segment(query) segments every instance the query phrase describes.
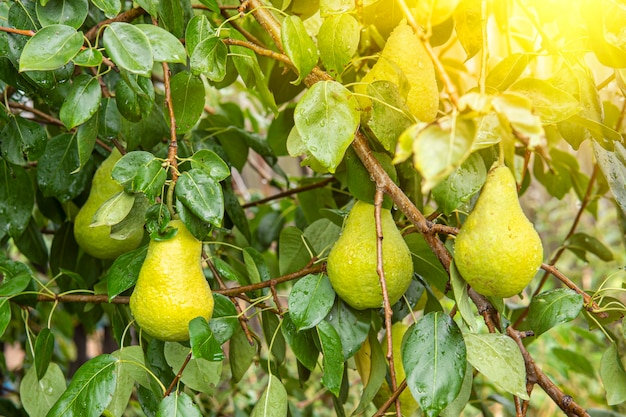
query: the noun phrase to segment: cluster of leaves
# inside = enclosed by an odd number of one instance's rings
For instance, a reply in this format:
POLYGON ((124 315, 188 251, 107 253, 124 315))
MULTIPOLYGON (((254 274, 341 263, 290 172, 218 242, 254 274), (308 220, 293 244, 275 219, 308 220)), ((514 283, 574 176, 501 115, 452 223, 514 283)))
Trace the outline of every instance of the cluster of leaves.
MULTIPOLYGON (((463 0, 443 2, 441 8, 418 7, 414 19, 437 70, 442 99, 438 119, 426 124, 406 109, 406 86, 382 80, 367 86, 372 108, 363 109, 354 90, 390 33, 417 1, 273 0, 270 5, 251 0, 234 15, 238 1, 139 0, 132 10, 115 0, 44 0, 1 2, 0 77, 5 99, 0 119, 0 238, 4 249, 0 259, 0 332, 3 342, 18 342, 26 353, 23 370, 2 369, 7 383, 14 383, 20 401, 0 400, 1 415, 121 415, 139 408, 148 416, 194 416, 226 413, 259 416, 311 415, 311 393, 324 388, 320 401, 331 401, 338 416, 350 405, 357 414, 369 412, 382 384, 401 385, 391 379, 380 336, 387 318, 382 310, 354 310, 338 298, 324 272, 323 261, 339 235, 345 208, 352 197, 373 202, 376 188, 387 191, 386 207, 406 196, 416 205, 395 216, 400 225, 439 227, 438 244, 448 244, 499 154, 516 172, 523 193, 534 179, 555 200, 575 193, 582 206, 570 232, 548 262, 554 265, 566 249, 583 261, 612 260, 615 254, 597 237, 576 229, 580 215, 598 216, 601 198, 612 198, 621 217, 626 208, 623 94, 626 62, 622 26, 626 13, 611 1, 533 2, 463 0), (145 245, 110 262, 84 254, 74 240, 72 219, 87 197, 93 169, 114 145, 127 151, 112 173, 126 191, 104 205, 95 220, 113 226, 130 216, 158 240, 171 214, 175 212, 198 238, 207 242, 207 275, 217 304, 211 321, 192 320, 189 343, 169 343, 138 336, 126 303, 147 250, 145 245), (271 185, 290 197, 241 205, 242 185, 230 176, 246 169, 251 158, 271 170, 271 185), (90 333, 104 326, 110 329, 119 348, 88 360, 74 372, 76 326, 90 333), (365 386, 354 383, 353 358, 367 339, 371 352, 365 386), (289 176, 277 160, 289 155, 311 169, 289 176), (356 135, 369 145, 368 158, 351 146, 356 135), (580 169, 584 162, 594 166, 591 176, 580 169), (427 210, 434 221, 415 221, 427 210), (259 400, 245 397, 251 391, 263 392, 259 400), (610 73, 598 88, 595 75, 610 73), (572 14, 552 13, 567 8, 572 14)), ((531 300, 483 300, 499 314, 497 322, 479 320, 469 287, 424 235, 409 232, 405 238, 413 255, 416 277, 402 300, 393 307, 391 321, 413 322, 401 346, 407 385, 425 416, 460 415, 470 402, 486 414, 491 403, 511 404, 503 395, 480 398, 481 391, 511 394, 517 402, 530 400, 529 385, 538 384, 556 400, 566 395, 535 368, 526 346, 559 325, 575 323, 580 338, 608 343, 598 361, 576 366, 587 353, 570 346, 557 346, 559 361, 604 384, 606 396, 595 416, 606 416, 626 401, 626 375, 623 364, 625 329, 622 324, 624 287, 564 288, 533 284, 531 300), (528 328, 536 336, 522 341, 510 336, 528 328)))

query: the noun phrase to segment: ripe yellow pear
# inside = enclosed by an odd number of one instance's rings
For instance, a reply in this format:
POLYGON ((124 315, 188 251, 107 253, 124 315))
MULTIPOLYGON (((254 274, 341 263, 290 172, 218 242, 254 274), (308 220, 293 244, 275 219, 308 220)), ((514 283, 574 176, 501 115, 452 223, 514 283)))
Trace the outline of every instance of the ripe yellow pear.
MULTIPOLYGON (((356 201, 345 222, 344 228, 340 237, 332 248, 327 261, 327 273, 331 283, 337 294, 348 304, 356 309, 378 308, 382 307, 383 300, 379 277, 376 270, 377 263, 376 246, 377 239, 374 214, 375 206, 362 201, 356 201)), ((406 291, 412 279, 413 266, 409 249, 393 220, 390 210, 381 209, 381 220, 383 236, 382 257, 388 295, 390 304, 395 304, 406 291)))
POLYGON ((123 187, 111 178, 111 173, 116 163, 121 157, 120 153, 115 147, 110 155, 106 158, 96 171, 93 178, 90 193, 87 200, 76 216, 74 223, 74 236, 80 247, 87 253, 99 259, 114 259, 123 254, 137 248, 143 239, 143 229, 139 228, 131 233, 126 239, 122 240, 110 238, 111 227, 104 225, 94 227, 90 226, 96 212, 104 202, 119 192, 123 191, 123 187))
POLYGON ((135 287, 130 299, 130 309, 138 325, 148 334, 158 339, 166 341, 184 341, 189 339, 188 323, 196 317, 212 318, 214 302, 211 290, 204 276, 201 264, 202 243, 195 238, 180 220, 172 220, 168 225, 179 230, 171 239, 161 241, 151 240, 148 246, 148 250, 135 287))
POLYGON ((525 288, 535 275, 542 262, 543 250, 540 238, 520 207, 515 180, 510 170, 504 166, 498 166, 490 171, 474 208, 463 225, 455 240, 455 264, 466 282, 478 292, 486 296, 508 297, 518 294, 525 288))
POLYGON ((439 105, 439 93, 433 64, 424 46, 418 36, 413 31, 403 20, 391 33, 382 51, 379 59, 369 72, 362 78, 361 83, 355 87, 355 92, 360 94, 358 98, 360 104, 365 110, 371 106, 371 100, 363 95, 367 95, 367 85, 375 81, 384 80, 392 82, 402 89, 403 84, 408 84, 408 91, 406 99, 407 105, 412 114, 423 122, 432 122, 436 117, 439 105))

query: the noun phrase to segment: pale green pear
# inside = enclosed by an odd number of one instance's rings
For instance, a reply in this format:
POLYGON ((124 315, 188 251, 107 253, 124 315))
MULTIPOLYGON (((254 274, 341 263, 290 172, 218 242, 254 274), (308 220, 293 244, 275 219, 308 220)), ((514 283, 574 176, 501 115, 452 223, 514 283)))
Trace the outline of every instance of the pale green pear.
MULTIPOLYGON (((375 206, 361 201, 356 201, 347 218, 342 233, 329 254, 327 262, 327 273, 334 290, 344 301, 355 309, 380 308, 383 304, 383 297, 377 267, 377 253, 376 246, 377 238, 374 213, 375 206)), ((383 264, 389 301, 391 305, 396 303, 409 287, 413 274, 413 265, 409 249, 393 220, 390 210, 382 209, 381 220, 383 237, 382 250, 383 264)))
POLYGON ((160 241, 151 240, 133 292, 130 299, 130 309, 138 325, 148 334, 158 339, 166 341, 184 341, 189 339, 188 325, 190 321, 197 317, 202 317, 209 321, 213 313, 214 303, 212 292, 205 278, 201 264, 202 243, 195 238, 180 220, 172 220, 168 226, 178 229, 176 235, 169 239, 160 241))
POLYGON ((459 271, 468 284, 478 292, 486 296, 509 297, 520 293, 534 277, 542 263, 543 249, 540 237, 522 210, 519 202, 515 180, 509 168, 500 165, 490 171, 474 208, 466 220, 456 238, 455 245, 455 263, 459 271))
POLYGON ((115 147, 110 155, 105 159, 96 171, 93 178, 90 193, 87 200, 78 213, 74 221, 74 235, 77 242, 84 251, 92 256, 102 259, 114 259, 123 254, 137 248, 143 239, 143 228, 137 228, 127 238, 122 240, 110 238, 111 226, 104 225, 91 226, 94 215, 104 202, 119 192, 123 191, 123 187, 110 176, 116 163, 121 157, 120 153, 115 147))

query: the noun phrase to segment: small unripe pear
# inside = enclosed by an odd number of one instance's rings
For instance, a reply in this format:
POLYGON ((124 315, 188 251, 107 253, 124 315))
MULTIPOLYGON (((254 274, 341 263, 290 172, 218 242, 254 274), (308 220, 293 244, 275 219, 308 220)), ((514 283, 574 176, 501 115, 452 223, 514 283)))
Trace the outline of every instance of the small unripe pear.
POLYGON ((92 227, 91 223, 95 214, 102 204, 115 195, 125 189, 110 176, 116 163, 121 157, 120 153, 115 147, 110 155, 105 159, 96 171, 93 178, 90 193, 87 200, 78 213, 74 221, 74 236, 79 246, 88 254, 99 259, 114 259, 123 254, 137 248, 143 239, 143 228, 136 229, 124 240, 110 238, 111 226, 103 225, 92 227))
POLYGON ((209 320, 213 314, 214 302, 211 290, 205 278, 201 264, 202 243, 195 238, 180 220, 172 220, 168 225, 178 229, 177 234, 170 239, 161 241, 151 240, 148 246, 148 250, 135 287, 130 299, 130 308, 136 321, 145 332, 158 339, 166 341, 184 341, 189 339, 188 323, 198 316, 209 320))
MULTIPOLYGON (((342 233, 329 254, 327 265, 327 273, 334 290, 344 301, 355 309, 380 308, 383 304, 383 299, 379 276, 377 272, 377 251, 376 246, 377 238, 373 205, 358 200, 354 205, 347 218, 342 233)), ((409 287, 413 273, 413 266, 410 252, 391 215, 390 210, 381 209, 381 222, 383 235, 382 248, 383 265, 389 301, 391 305, 396 303, 409 287)))
POLYGON ((455 245, 455 264, 466 282, 479 293, 487 296, 508 297, 518 294, 530 283, 542 263, 543 250, 541 241, 531 222, 526 218, 519 203, 515 180, 510 170, 504 166, 499 166, 490 171, 474 208, 466 220, 456 238, 455 245))

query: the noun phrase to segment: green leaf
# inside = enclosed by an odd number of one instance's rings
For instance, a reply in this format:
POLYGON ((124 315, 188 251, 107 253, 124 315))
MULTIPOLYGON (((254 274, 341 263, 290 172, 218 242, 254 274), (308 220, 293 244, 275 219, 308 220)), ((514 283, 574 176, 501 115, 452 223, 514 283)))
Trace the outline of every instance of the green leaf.
POLYGON ((337 332, 341 341, 342 350, 345 362, 352 357, 359 349, 367 337, 370 328, 371 316, 370 310, 357 310, 351 307, 346 303, 337 299, 325 320, 333 325, 337 332))
POLYGON ((130 398, 133 392, 135 381, 140 381, 147 387, 147 381, 143 351, 140 346, 128 346, 112 353, 112 356, 118 359, 116 370, 116 386, 113 394, 112 399, 103 415, 112 415, 118 417, 122 417, 125 411, 128 407, 130 398))
POLYGON ((37 379, 41 380, 47 372, 54 349, 54 337, 49 328, 43 328, 37 336, 35 343, 34 350, 35 351, 34 366, 36 373, 37 379))
POLYGON ((87 170, 81 170, 76 172, 80 165, 78 158, 77 141, 75 135, 65 134, 53 137, 47 144, 46 151, 38 163, 37 176, 38 185, 45 197, 55 196, 60 202, 65 202, 79 195, 84 189, 89 178, 87 170))
POLYGON ((297 271, 305 267, 311 261, 311 256, 307 248, 307 243, 302 231, 295 227, 289 226, 282 229, 280 235, 278 248, 279 252, 278 257, 280 275, 285 275, 289 273, 297 271))
POLYGON ((333 305, 336 295, 328 278, 325 274, 309 274, 296 282, 293 287, 289 296, 289 306, 290 316, 298 331, 308 329, 315 326, 326 317, 333 305))
POLYGON ((510 87, 510 91, 520 94, 530 99, 533 107, 533 111, 541 117, 542 124, 554 124, 565 120, 579 113, 581 106, 577 99, 565 91, 558 88, 546 81, 534 78, 525 78, 516 82, 510 87))
POLYGON ((25 169, 19 166, 13 165, 2 159, 0 162, 0 239, 7 234, 15 238, 19 237, 25 230, 29 222, 34 205, 35 197, 31 180, 25 169))
MULTIPOLYGON (((45 2, 37 2, 36 9, 37 17, 42 26, 49 26, 59 24, 68 25, 77 29, 84 23, 89 11, 89 5, 87 0, 49 0, 45 2)), ((81 37, 81 45, 82 43, 82 35, 81 37)))
POLYGON ((99 110, 101 102, 101 87, 97 78, 82 74, 75 78, 68 94, 61 107, 59 116, 68 130, 87 121, 99 110))
POLYGON ((280 380, 270 373, 267 386, 251 413, 249 417, 287 417, 288 413, 288 399, 286 391, 280 380))
POLYGON ((141 30, 147 37, 151 45, 153 60, 157 62, 165 62, 186 64, 187 60, 187 57, 185 49, 182 43, 172 34, 161 27, 150 24, 138 24, 134 26, 141 30))
POLYGON ((136 197, 132 194, 122 191, 115 194, 103 203, 96 211, 89 226, 94 227, 103 225, 107 226, 111 226, 119 223, 128 215, 132 208, 136 197))
POLYGON ((12 315, 9 300, 9 298, 4 297, 0 297, 0 337, 3 335, 11 320, 12 315))
POLYGON ((466 365, 466 370, 462 386, 458 395, 440 414, 441 417, 456 417, 462 415, 462 411, 466 408, 473 392, 473 372, 474 370, 468 361, 466 365))
POLYGON ((190 69, 192 74, 196 76, 203 74, 212 81, 217 82, 222 81, 226 75, 226 69, 228 49, 222 40, 217 36, 213 36, 201 41, 193 50, 190 60, 190 69))
POLYGON ((265 340, 270 341, 271 345, 271 352, 274 357, 276 362, 279 364, 284 362, 286 353, 286 346, 285 339, 280 331, 280 327, 282 327, 282 322, 274 313, 267 311, 263 311, 261 316, 262 320, 262 327, 265 340))
POLYGON ((383 147, 389 152, 393 154, 395 151, 399 136, 414 122, 413 118, 404 99, 401 95, 397 85, 388 81, 380 80, 370 83, 367 87, 367 93, 372 99, 372 110, 367 124, 383 147))
POLYGON ((156 417, 203 417, 198 407, 186 393, 175 390, 172 394, 162 399, 159 405, 156 417))
MULTIPOLYGON (((192 357, 182 373, 181 381, 189 388, 209 395, 213 395, 220 380, 222 366, 222 362, 214 362, 199 358, 192 357)), ((186 347, 178 343, 166 342, 165 344, 164 353, 167 363, 175 373, 180 370, 188 355, 191 352, 189 347, 186 347)))
POLYGON ((176 121, 176 132, 180 134, 190 131, 200 118, 204 109, 205 101, 205 89, 202 80, 198 77, 187 71, 182 71, 171 78, 171 83, 172 105, 176 121))
POLYGON ((467 55, 466 60, 468 60, 478 53, 482 48, 483 41, 482 36, 482 30, 483 26, 482 22, 483 16, 481 11, 482 4, 481 0, 465 0, 460 2, 454 13, 455 30, 461 44, 467 55))
POLYGON ((145 259, 147 252, 147 244, 132 251, 125 253, 117 258, 107 272, 105 277, 107 284, 107 292, 110 301, 118 295, 135 285, 142 265, 145 259))
POLYGON ((23 233, 18 238, 14 239, 15 245, 24 256, 33 264, 37 266, 48 265, 48 247, 41 230, 34 217, 32 215, 27 226, 23 233))
POLYGON ((605 262, 611 261, 614 259, 612 251, 598 239, 586 233, 580 232, 572 235, 564 242, 564 246, 575 254, 583 261, 588 262, 586 255, 587 252, 592 253, 605 262))
POLYGON ((155 94, 154 87, 151 80, 145 77, 129 74, 124 74, 128 76, 120 78, 115 89, 117 107, 122 116, 132 122, 136 122, 149 117, 153 109, 155 102, 155 94))
POLYGON ((193 167, 191 170, 184 172, 179 178, 175 188, 176 196, 179 199, 199 218, 204 221, 217 227, 221 225, 224 212, 224 200, 221 187, 218 181, 201 170, 193 167))
POLYGON ((212 317, 208 324, 218 344, 221 345, 231 338, 233 334, 240 325, 238 318, 238 313, 236 308, 231 299, 220 294, 214 294, 214 308, 212 317))
POLYGON ((2 273, 3 279, 0 285, 0 297, 12 296, 18 294, 26 288, 34 276, 30 268, 24 263, 7 259, 0 259, 0 273, 2 273))
POLYGON ((121 22, 111 22, 105 30, 103 36, 104 45, 109 56, 116 65, 132 73, 147 76, 151 73, 154 60, 150 42, 146 34, 132 24, 121 22))
POLYGON ((463 320, 467 325, 470 331, 474 331, 476 326, 476 318, 470 302, 470 298, 468 294, 468 287, 465 281, 461 277, 453 261, 450 267, 450 279, 456 303, 456 305, 463 320))
POLYGON ((314 157, 333 174, 343 158, 344 154, 354 137, 360 118, 357 101, 345 87, 334 81, 323 81, 315 84, 307 91, 297 104, 294 115, 295 125, 308 152, 314 157))
POLYGON ((593 142, 593 151, 599 166, 607 181, 613 195, 620 208, 626 213, 626 187, 623 186, 626 184, 626 164, 622 161, 626 161, 626 148, 620 142, 614 142, 614 152, 608 151, 596 142, 593 142))
POLYGON ((443 292, 445 291, 448 279, 448 275, 436 256, 422 235, 418 233, 413 233, 405 236, 405 240, 412 254, 414 270, 419 276, 428 278, 428 282, 443 292))
POLYGON ((209 361, 220 361, 224 359, 224 354, 219 343, 215 338, 206 320, 202 317, 197 317, 189 322, 190 342, 193 354, 195 358, 205 359, 209 361))
POLYGON ((217 181, 221 181, 230 176, 230 171, 229 167, 219 155, 212 151, 207 149, 202 149, 193 154, 191 160, 192 168, 201 170, 217 181))
POLYGON ((257 351, 257 342, 252 338, 253 343, 251 345, 241 327, 238 327, 229 342, 229 361, 233 382, 238 383, 243 377, 252 364, 257 351))
POLYGON ((283 322, 281 328, 282 333, 287 343, 288 343, 299 362, 312 372, 315 369, 319 355, 319 351, 315 343, 313 329, 298 331, 291 318, 291 313, 286 313, 283 317, 283 322))
POLYGON ((46 131, 39 123, 17 116, 10 118, 9 122, 5 125, 0 134, 0 147, 3 157, 9 162, 16 165, 26 165, 25 156, 31 161, 37 160, 43 153, 48 139, 46 131))
POLYGON ((529 63, 531 58, 529 54, 521 53, 515 53, 508 56, 503 59, 488 72, 485 82, 485 85, 498 91, 503 92, 509 88, 522 75, 529 63))
POLYGON ((51 363, 42 377, 38 378, 34 367, 31 367, 24 376, 20 384, 20 400, 25 410, 30 417, 45 417, 54 404, 64 392, 66 386, 64 373, 56 363, 51 363))
POLYGON ((532 103, 528 97, 515 93, 509 93, 507 92, 493 99, 492 103, 495 110, 499 117, 501 126, 506 126, 505 130, 513 133, 515 137, 524 138, 524 143, 529 150, 533 150, 537 147, 545 145, 545 139, 540 117, 534 113, 532 103))
POLYGON ((149 198, 153 198, 161 194, 162 188, 167 178, 167 174, 160 161, 153 154, 143 151, 134 151, 126 154, 116 163, 112 173, 112 178, 124 186, 125 190, 132 193, 145 193, 149 198))
POLYGON ((442 312, 431 312, 422 317, 418 322, 410 327, 404 337, 402 345, 402 362, 406 373, 407 383, 411 392, 420 405, 426 416, 431 417, 436 416, 456 398, 461 388, 466 370, 466 349, 461 332, 456 324, 449 316, 442 312))
POLYGON ((620 357, 618 348, 615 343, 612 343, 603 354, 600 365, 600 375, 606 392, 607 404, 610 405, 615 405, 620 404, 626 401, 626 372, 620 357))
POLYGON ((432 194, 440 209, 444 214, 449 215, 454 211, 469 203, 471 198, 480 190, 486 179, 487 175, 487 170, 481 156, 476 153, 472 153, 466 160, 447 177, 433 188, 432 194))
POLYGON ((120 0, 92 0, 93 5, 100 9, 104 13, 106 17, 110 19, 114 17, 120 12, 122 5, 120 0))
POLYGON ((117 383, 116 366, 118 359, 108 354, 102 354, 83 364, 75 373, 67 389, 60 397, 46 417, 70 417, 74 416, 87 417, 98 417, 106 408, 110 402, 117 383))
POLYGON ((42 71, 53 70, 61 67, 68 63, 79 51, 83 43, 83 38, 82 33, 78 32, 72 27, 63 25, 52 25, 44 28, 37 32, 25 45, 20 58, 19 68, 20 72, 37 70, 42 71))
POLYGON ((475 128, 472 121, 459 117, 455 119, 445 118, 435 123, 427 125, 420 124, 414 125, 405 131, 399 140, 412 143, 414 165, 423 177, 422 192, 426 193, 444 179, 465 161, 471 152, 475 133, 475 128))
POLYGON ((281 29, 281 38, 285 52, 293 63, 298 73, 298 79, 294 82, 298 85, 311 71, 315 66, 317 62, 317 49, 315 44, 307 32, 302 20, 298 16, 292 15, 288 15, 283 21, 281 29))
POLYGON ((191 19, 187 25, 185 35, 185 43, 189 56, 193 56, 193 53, 199 44, 206 39, 215 35, 215 31, 206 15, 202 14, 200 15, 196 15, 191 19))
POLYGON ((492 333, 488 334, 480 334, 468 333, 464 335, 467 351, 467 360, 482 374, 489 379, 496 385, 502 389, 524 400, 528 400, 529 398, 526 388, 526 370, 524 360, 520 351, 514 340, 505 335, 492 333))
POLYGON ((321 59, 325 67, 329 73, 339 80, 341 75, 357 50, 360 39, 360 30, 358 22, 352 15, 344 13, 330 16, 325 18, 317 34, 317 42, 321 59))
POLYGON ((103 55, 98 49, 94 48, 89 48, 80 50, 72 60, 72 61, 76 66, 91 67, 95 67, 100 65, 103 61, 103 55))
POLYGON ((550 351, 567 370, 567 373, 572 372, 576 372, 595 380, 596 374, 594 367, 591 363, 586 354, 579 353, 573 350, 555 347, 550 351))
POLYGON ((317 326, 317 330, 323 355, 322 370, 323 371, 322 384, 331 392, 336 396, 339 396, 344 368, 344 364, 341 340, 335 328, 328 321, 321 321, 317 326))
POLYGON ((528 322, 536 337, 557 325, 571 321, 578 316, 583 306, 583 296, 570 289, 560 288, 541 293, 533 298, 530 304, 528 322))

